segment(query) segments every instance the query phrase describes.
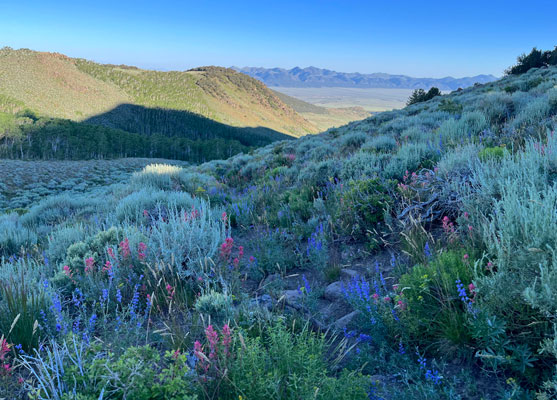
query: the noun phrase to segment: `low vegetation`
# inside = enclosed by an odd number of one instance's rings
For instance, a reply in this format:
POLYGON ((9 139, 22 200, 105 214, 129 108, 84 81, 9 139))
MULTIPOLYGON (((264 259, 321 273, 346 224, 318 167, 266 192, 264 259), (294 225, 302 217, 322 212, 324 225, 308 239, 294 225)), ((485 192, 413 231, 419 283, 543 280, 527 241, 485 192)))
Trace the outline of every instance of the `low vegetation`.
POLYGON ((557 67, 548 66, 442 96, 298 140, 281 141, 229 158, 192 166, 156 160, 98 161, 3 161, 1 197, 4 212, 0 219, 0 398, 71 399, 551 399, 557 397, 557 281, 557 133, 557 67))

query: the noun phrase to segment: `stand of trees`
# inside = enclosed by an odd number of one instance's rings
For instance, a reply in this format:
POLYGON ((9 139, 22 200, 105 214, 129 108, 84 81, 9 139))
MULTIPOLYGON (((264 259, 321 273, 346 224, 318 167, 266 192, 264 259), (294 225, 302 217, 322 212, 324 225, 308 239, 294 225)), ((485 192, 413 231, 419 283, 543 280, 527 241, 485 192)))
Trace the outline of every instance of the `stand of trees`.
POLYGON ((182 160, 198 163, 214 159, 224 159, 240 152, 246 152, 253 148, 235 139, 214 137, 205 139, 157 134, 148 135, 129 132, 100 125, 93 125, 61 119, 37 118, 0 113, 0 157, 16 159, 68 160, 134 157, 164 158, 182 160))
POLYGON ((533 68, 538 68, 551 65, 557 65, 557 46, 551 51, 550 50, 546 51, 538 50, 535 46, 529 54, 524 54, 520 55, 517 59, 517 64, 508 68, 505 72, 508 75, 518 75, 524 73, 533 68))
POLYGON ((422 102, 427 101, 437 96, 441 95, 441 93, 439 89, 435 87, 431 87, 427 92, 423 89, 418 89, 414 90, 412 94, 409 98, 406 105, 410 105, 422 102))

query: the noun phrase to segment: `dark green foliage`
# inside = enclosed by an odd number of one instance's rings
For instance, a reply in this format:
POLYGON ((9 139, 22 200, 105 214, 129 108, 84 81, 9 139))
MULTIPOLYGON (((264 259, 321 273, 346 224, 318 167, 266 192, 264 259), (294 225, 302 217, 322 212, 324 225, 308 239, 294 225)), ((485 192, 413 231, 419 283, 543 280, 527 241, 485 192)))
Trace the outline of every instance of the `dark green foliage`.
MULTIPOLYGON (((0 280, 0 337, 3 336, 11 343, 22 344, 24 351, 30 351, 38 345, 41 332, 39 325, 39 320, 41 320, 40 312, 45 310, 48 306, 44 293, 40 289, 28 286, 36 283, 27 281, 23 270, 20 275, 8 278, 4 281, 0 280)), ((47 328, 42 325, 42 329, 47 328)))
POLYGON ((451 113, 458 114, 462 113, 463 107, 462 105, 455 102, 451 99, 444 99, 440 102, 438 107, 440 111, 443 111, 451 113))
POLYGON ((401 300, 405 303, 407 308, 402 315, 411 339, 421 343, 435 343, 437 350, 444 352, 455 352, 456 348, 464 346, 471 340, 466 325, 466 304, 460 299, 455 280, 460 280, 466 289, 469 296, 474 297, 468 287, 474 277, 473 262, 465 251, 451 251, 442 254, 428 263, 414 266, 411 270, 400 278, 401 300))
POLYGON ((418 103, 427 101, 437 96, 442 95, 439 89, 435 87, 431 87, 427 92, 423 89, 416 89, 409 98, 406 105, 410 105, 418 103))
POLYGON ((524 54, 520 55, 517 59, 517 64, 509 68, 504 72, 508 75, 517 75, 522 74, 533 68, 539 68, 550 65, 557 65, 557 45, 553 51, 546 51, 538 50, 535 46, 528 55, 524 54))
POLYGON ((388 188, 390 184, 384 185, 377 179, 365 179, 367 180, 353 181, 349 182, 348 187, 341 193, 338 208, 334 220, 338 222, 339 229, 344 232, 355 238, 368 237, 372 244, 375 240, 373 231, 377 231, 379 223, 383 221, 385 211, 392 202, 392 198, 388 195, 388 188))
POLYGON ((245 345, 238 349, 237 358, 231 364, 229 377, 220 393, 223 400, 237 400, 239 395, 244 399, 294 400, 301 399, 333 399, 346 400, 367 399, 366 389, 369 384, 369 379, 355 372, 344 371, 338 376, 333 376, 330 371, 331 363, 326 359, 330 345, 323 335, 312 333, 306 326, 300 332, 292 333, 282 324, 276 324, 267 327, 261 337, 246 338, 245 345))
MULTIPOLYGON (((78 123, 69 120, 42 118, 30 123, 21 123, 21 118, 17 119, 0 113, 0 132, 4 131, 0 138, 0 156, 6 158, 57 160, 73 160, 103 158, 134 157, 166 158, 196 162, 229 157, 240 152, 247 152, 254 146, 270 143, 272 141, 261 136, 252 136, 247 132, 251 128, 240 128, 228 127, 209 120, 204 122, 207 126, 191 127, 202 134, 188 134, 187 130, 183 136, 168 135, 173 128, 150 131, 149 125, 144 125, 145 132, 132 133, 134 129, 139 129, 139 125, 132 125, 128 127, 132 132, 86 123, 78 123)), ((155 119, 157 110, 151 110, 155 119)))

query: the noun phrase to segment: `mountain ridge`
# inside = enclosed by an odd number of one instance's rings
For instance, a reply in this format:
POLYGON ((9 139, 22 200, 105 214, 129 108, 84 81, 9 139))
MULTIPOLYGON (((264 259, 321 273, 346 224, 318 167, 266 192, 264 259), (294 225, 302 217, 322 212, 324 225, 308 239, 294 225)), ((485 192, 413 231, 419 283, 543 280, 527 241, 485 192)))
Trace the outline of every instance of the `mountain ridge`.
POLYGON ((305 68, 295 67, 291 69, 279 68, 247 67, 241 67, 232 66, 231 68, 261 81, 270 87, 340 87, 363 88, 381 88, 428 89, 433 86, 437 87, 442 90, 454 90, 471 86, 476 83, 484 84, 496 80, 496 76, 484 74, 468 77, 456 78, 449 76, 441 78, 419 78, 401 75, 382 73, 375 73, 365 74, 357 72, 347 73, 310 66, 305 68))
POLYGON ((59 53, 40 52, 27 49, 16 50, 6 47, 0 49, 0 111, 26 108, 45 116, 81 121, 114 109, 120 104, 134 104, 151 108, 164 108, 172 110, 192 112, 220 123, 236 127, 259 127, 268 128, 290 136, 297 137, 310 133, 316 133, 318 129, 281 100, 259 81, 227 68, 217 67, 200 67, 186 71, 154 71, 123 65, 102 64, 80 58, 72 58, 59 53))

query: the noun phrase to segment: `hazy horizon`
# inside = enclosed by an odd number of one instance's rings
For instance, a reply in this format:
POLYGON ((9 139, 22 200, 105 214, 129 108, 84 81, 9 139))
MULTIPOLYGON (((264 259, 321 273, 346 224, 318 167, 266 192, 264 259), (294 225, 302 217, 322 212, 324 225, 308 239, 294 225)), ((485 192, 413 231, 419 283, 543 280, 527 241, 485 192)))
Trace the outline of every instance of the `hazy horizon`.
POLYGON ((290 0, 276 4, 261 4, 252 0, 240 4, 166 1, 156 4, 141 1, 110 3, 103 0, 93 5, 62 1, 56 7, 33 0, 24 3, 0 2, 0 36, 4 46, 54 52, 104 63, 135 65, 144 69, 183 70, 203 65, 277 67, 286 68, 312 66, 342 72, 381 73, 433 78, 473 76, 483 74, 501 76, 505 68, 514 63, 517 55, 536 47, 546 49, 554 46, 551 40, 557 36, 557 25, 539 23, 539 15, 556 15, 557 4, 551 1, 537 0, 527 8, 518 8, 501 1, 486 2, 474 1, 459 5, 434 0, 426 3, 399 2, 395 4, 327 1, 307 1, 300 4, 290 0))

